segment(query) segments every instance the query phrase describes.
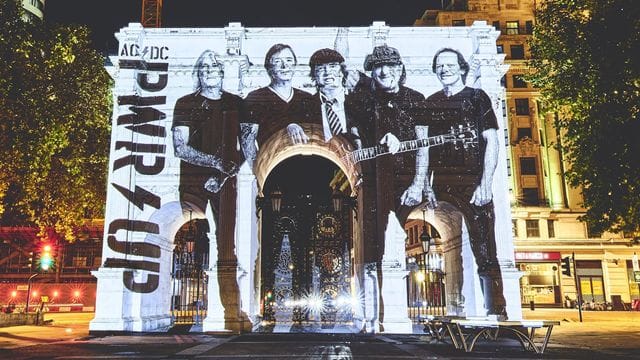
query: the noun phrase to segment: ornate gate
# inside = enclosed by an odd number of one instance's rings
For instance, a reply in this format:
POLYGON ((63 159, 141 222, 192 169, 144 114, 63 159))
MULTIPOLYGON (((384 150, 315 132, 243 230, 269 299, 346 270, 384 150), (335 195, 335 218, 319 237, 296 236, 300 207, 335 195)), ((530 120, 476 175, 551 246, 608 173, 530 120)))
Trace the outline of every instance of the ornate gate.
POLYGON ((201 324, 206 315, 207 303, 207 278, 204 270, 208 268, 208 241, 205 228, 207 222, 201 223, 197 219, 186 224, 176 235, 176 245, 173 256, 172 283, 172 292, 171 315, 173 324, 201 324))

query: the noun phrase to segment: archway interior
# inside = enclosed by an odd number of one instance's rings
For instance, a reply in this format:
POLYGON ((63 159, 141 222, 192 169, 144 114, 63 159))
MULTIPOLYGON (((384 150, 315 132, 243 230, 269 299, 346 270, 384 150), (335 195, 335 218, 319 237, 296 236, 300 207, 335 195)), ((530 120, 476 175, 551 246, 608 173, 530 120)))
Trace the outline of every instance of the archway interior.
POLYGON ((206 277, 204 271, 209 268, 209 240, 207 234, 209 230, 209 225, 206 219, 191 219, 181 226, 174 238, 174 250, 172 259, 171 310, 171 319, 173 324, 199 324, 206 317, 207 301, 207 294, 206 277))
POLYGON ((293 156, 279 163, 267 177, 263 191, 265 198, 261 210, 261 287, 263 319, 276 322, 293 322, 318 321, 331 322, 348 321, 350 311, 340 311, 338 304, 339 300, 351 295, 350 282, 352 271, 351 251, 353 239, 353 203, 350 199, 351 189, 343 172, 331 161, 319 156, 293 156), (315 305, 309 303, 313 300, 315 305))

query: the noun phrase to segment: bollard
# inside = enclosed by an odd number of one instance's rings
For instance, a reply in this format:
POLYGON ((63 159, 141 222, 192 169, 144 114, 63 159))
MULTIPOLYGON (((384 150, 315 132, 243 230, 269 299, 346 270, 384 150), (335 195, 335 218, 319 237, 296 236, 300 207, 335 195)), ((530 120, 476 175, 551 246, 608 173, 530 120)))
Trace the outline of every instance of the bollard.
POLYGON ((535 309, 535 304, 533 300, 531 300, 530 303, 530 310, 534 311, 535 309))

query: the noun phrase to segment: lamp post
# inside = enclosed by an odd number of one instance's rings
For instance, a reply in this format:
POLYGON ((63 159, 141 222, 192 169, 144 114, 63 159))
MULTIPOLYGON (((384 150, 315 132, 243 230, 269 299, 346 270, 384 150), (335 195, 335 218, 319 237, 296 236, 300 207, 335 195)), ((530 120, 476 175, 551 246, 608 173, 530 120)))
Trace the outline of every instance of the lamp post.
POLYGON ((27 294, 26 303, 25 314, 28 314, 29 312, 29 306, 31 291, 31 283, 32 279, 36 277, 39 274, 37 273, 33 273, 28 279, 28 283, 27 294))
POLYGON ((428 256, 430 248, 431 238, 428 231, 427 227, 426 216, 426 208, 422 208, 423 218, 423 224, 422 231, 420 235, 420 239, 423 251, 423 264, 425 271, 425 301, 427 302, 426 307, 430 304, 429 298, 429 294, 430 278, 428 271, 428 256))
POLYGON ((335 213, 340 213, 342 209, 343 202, 342 199, 343 197, 341 192, 336 188, 333 191, 331 196, 332 206, 335 213))
POLYGON ((281 209, 282 199, 282 192, 278 189, 274 189, 271 193, 270 195, 271 199, 272 209, 274 213, 279 213, 281 209))

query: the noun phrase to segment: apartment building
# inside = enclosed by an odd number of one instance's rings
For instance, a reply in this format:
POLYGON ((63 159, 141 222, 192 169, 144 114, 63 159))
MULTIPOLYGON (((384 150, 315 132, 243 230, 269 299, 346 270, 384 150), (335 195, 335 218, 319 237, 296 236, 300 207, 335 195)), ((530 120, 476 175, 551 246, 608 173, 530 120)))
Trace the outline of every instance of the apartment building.
POLYGON ((562 140, 554 127, 554 113, 542 113, 539 91, 525 81, 525 76, 530 70, 527 61, 530 57, 528 42, 535 28, 534 10, 537 0, 475 0, 457 1, 443 1, 442 9, 426 10, 421 18, 415 21, 415 26, 470 26, 475 21, 485 21, 501 32, 497 45, 497 52, 505 55, 505 61, 510 67, 502 81, 506 91, 506 101, 503 105, 507 127, 508 159, 516 265, 522 273, 521 284, 522 305, 529 306, 533 303, 540 306, 565 306, 581 292, 584 301, 596 304, 610 303, 619 308, 621 303, 629 304, 639 297, 640 283, 634 282, 633 263, 634 254, 640 253, 640 241, 634 234, 590 233, 586 224, 577 219, 584 211, 580 189, 570 187, 563 176, 564 171, 569 165, 555 146, 562 140), (563 274, 562 259, 575 254, 575 269, 571 263, 571 277, 563 274), (578 285, 574 279, 574 272, 577 273, 578 285))

